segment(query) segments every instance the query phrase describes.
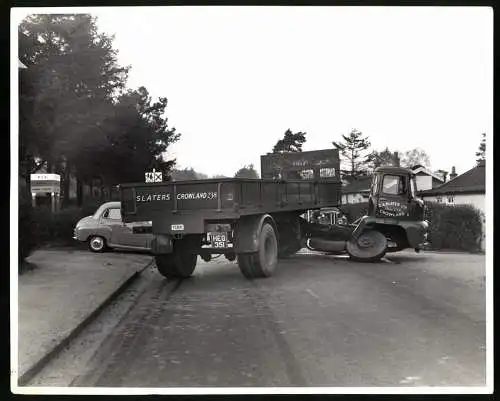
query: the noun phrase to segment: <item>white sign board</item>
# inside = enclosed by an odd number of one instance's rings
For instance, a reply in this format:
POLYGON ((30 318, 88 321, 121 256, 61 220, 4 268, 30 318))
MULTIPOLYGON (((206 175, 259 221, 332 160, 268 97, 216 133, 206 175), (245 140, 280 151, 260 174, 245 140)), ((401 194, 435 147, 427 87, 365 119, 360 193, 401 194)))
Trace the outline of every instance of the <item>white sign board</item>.
POLYGON ((31 191, 33 194, 38 193, 55 193, 60 194, 60 175, 56 174, 30 174, 31 184, 31 191))
POLYGON ((161 182, 163 181, 162 176, 162 172, 156 172, 154 168, 152 172, 146 172, 145 175, 145 182, 148 183, 161 182))
POLYGON ((31 174, 30 177, 31 181, 60 181, 60 175, 56 174, 31 174))

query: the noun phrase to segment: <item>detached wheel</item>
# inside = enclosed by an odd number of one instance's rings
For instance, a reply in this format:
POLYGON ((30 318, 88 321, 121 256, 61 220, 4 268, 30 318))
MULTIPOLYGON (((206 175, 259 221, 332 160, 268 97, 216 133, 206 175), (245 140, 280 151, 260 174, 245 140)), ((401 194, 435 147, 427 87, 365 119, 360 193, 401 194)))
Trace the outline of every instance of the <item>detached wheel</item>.
POLYGON ((367 230, 362 232, 356 240, 349 240, 346 245, 346 249, 351 259, 354 260, 363 262, 376 261, 383 257, 387 251, 387 240, 383 234, 375 230, 367 230))
POLYGON ((270 223, 265 223, 262 228, 259 237, 259 247, 258 252, 249 254, 238 254, 238 265, 243 276, 249 279, 257 278, 270 277, 276 268, 278 260, 278 244, 275 232, 273 227, 270 223))
POLYGON ((88 241, 88 244, 90 251, 94 252, 99 253, 103 252, 106 248, 106 241, 104 237, 100 236, 91 236, 88 241))

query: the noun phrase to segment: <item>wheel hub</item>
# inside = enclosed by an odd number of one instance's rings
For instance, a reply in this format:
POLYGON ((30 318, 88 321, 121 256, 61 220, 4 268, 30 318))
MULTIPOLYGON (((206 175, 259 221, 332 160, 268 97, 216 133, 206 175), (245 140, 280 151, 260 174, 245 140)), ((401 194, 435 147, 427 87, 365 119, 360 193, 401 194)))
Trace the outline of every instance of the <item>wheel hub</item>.
POLYGON ((100 249, 102 247, 103 243, 102 239, 98 238, 94 238, 92 241, 92 245, 94 249, 100 249))
POLYGON ((358 240, 358 245, 362 248, 368 248, 374 245, 373 239, 368 236, 364 235, 362 235, 358 240))

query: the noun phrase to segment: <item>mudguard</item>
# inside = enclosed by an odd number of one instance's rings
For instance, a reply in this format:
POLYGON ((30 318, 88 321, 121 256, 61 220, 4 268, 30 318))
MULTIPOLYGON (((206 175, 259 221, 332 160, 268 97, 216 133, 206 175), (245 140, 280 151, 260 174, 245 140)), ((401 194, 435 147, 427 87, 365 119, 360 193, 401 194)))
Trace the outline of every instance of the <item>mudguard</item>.
POLYGON ((172 253, 173 249, 173 245, 172 238, 170 235, 159 234, 155 235, 151 243, 151 251, 154 255, 161 254, 167 254, 172 253))
POLYGON ((358 225, 352 233, 352 238, 355 239, 359 236, 366 226, 377 225, 389 225, 398 226, 404 229, 407 237, 408 242, 411 248, 415 248, 424 243, 425 241, 425 235, 428 229, 428 223, 425 221, 414 221, 400 220, 392 218, 380 218, 368 216, 364 216, 360 221, 358 225))

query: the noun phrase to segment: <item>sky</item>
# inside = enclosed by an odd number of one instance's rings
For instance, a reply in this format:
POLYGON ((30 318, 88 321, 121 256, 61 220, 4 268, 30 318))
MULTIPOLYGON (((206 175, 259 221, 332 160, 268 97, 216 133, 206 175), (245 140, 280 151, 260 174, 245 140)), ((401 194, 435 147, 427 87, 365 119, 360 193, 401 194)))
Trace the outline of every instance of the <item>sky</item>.
POLYGON ((221 174, 232 176, 243 165, 253 163, 260 172, 260 155, 270 151, 287 129, 306 132, 308 138, 302 150, 325 149, 355 128, 370 138, 374 150, 391 149, 402 151, 418 147, 428 152, 433 170, 455 167, 459 174, 473 167, 482 132, 493 135, 493 13, 490 8, 388 7, 131 7, 91 9, 100 30, 115 35, 114 46, 118 51, 118 63, 131 66, 128 83, 131 88, 145 86, 153 97, 168 97, 167 115, 169 124, 182 134, 180 141, 171 147, 168 155, 177 159, 178 168, 190 167, 209 175, 221 174))

